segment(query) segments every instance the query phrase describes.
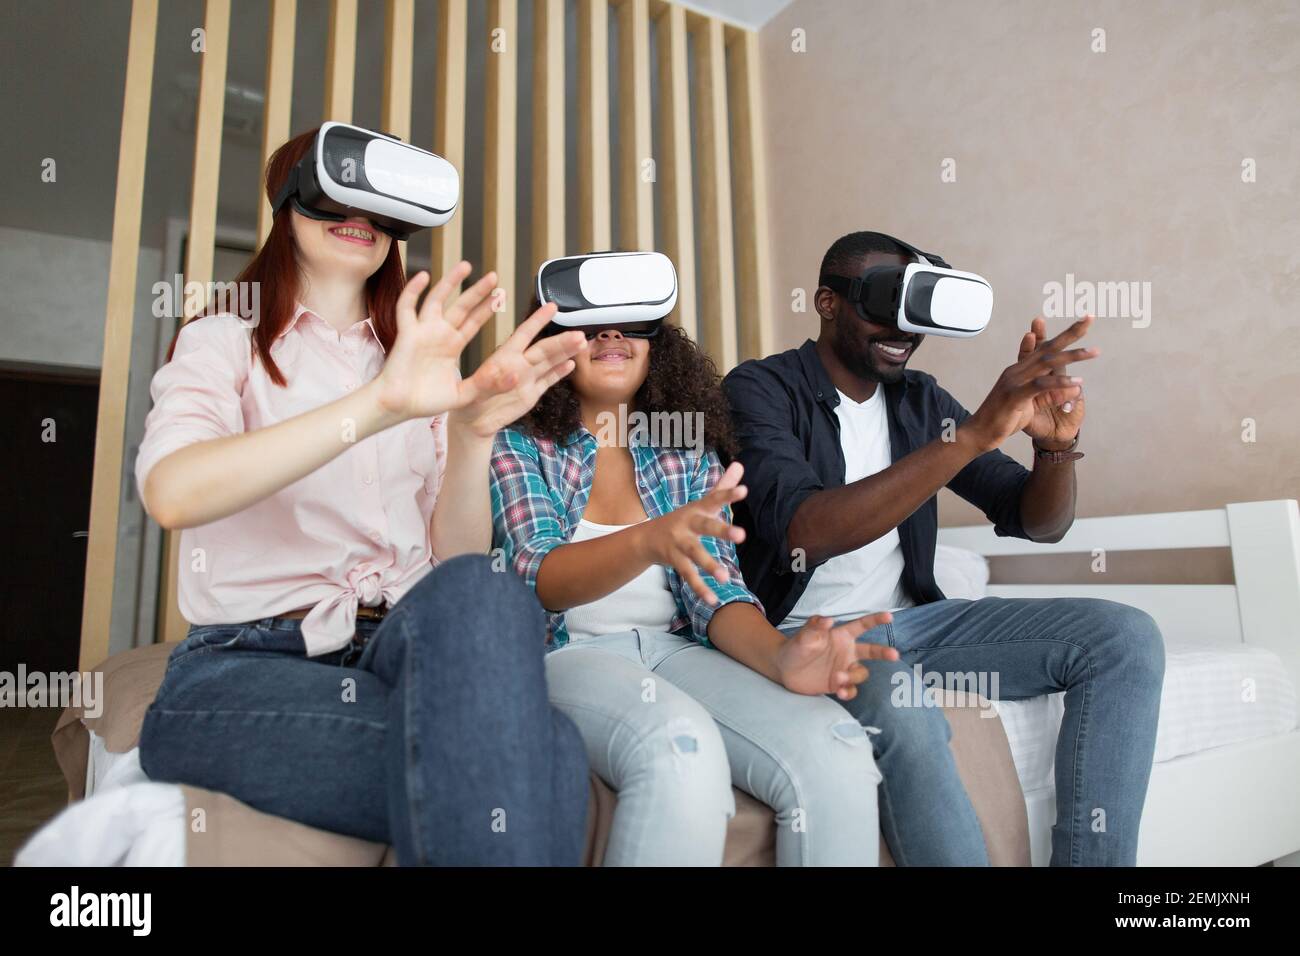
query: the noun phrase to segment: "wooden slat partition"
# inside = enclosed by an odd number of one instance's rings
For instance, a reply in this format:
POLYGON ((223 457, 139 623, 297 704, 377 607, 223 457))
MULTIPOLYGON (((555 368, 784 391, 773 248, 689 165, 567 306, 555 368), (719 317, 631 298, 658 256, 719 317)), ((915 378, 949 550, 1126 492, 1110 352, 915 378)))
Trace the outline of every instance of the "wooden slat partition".
POLYGON ((663 252, 674 261, 678 277, 678 302, 668 320, 677 322, 692 338, 697 337, 693 186, 692 177, 690 95, 686 15, 684 8, 676 4, 659 2, 655 10, 658 25, 657 44, 659 98, 659 155, 657 161, 657 183, 663 252))
POLYGON ((357 19, 357 0, 331 0, 330 21, 325 74, 326 79, 323 121, 351 122, 353 109, 357 19))
MULTIPOLYGON (((197 111, 189 225, 186 244, 185 279, 187 284, 197 282, 206 285, 212 281, 216 230, 217 197, 221 162, 231 0, 205 0, 205 18, 206 48, 201 61, 197 111)), ((205 303, 187 303, 201 308, 205 303)))
POLYGON ((729 105, 732 122, 732 178, 735 222, 740 359, 768 356, 774 351, 773 309, 767 284, 770 276, 770 242, 767 199, 766 149, 759 64, 758 35, 752 31, 729 27, 726 31, 728 46, 728 83, 729 105))
POLYGON ((478 339, 479 356, 483 358, 504 341, 513 329, 519 308, 515 298, 516 244, 516 142, 518 43, 516 0, 488 0, 487 23, 489 48, 486 57, 485 150, 485 187, 483 201, 483 270, 494 270, 498 273, 499 309, 484 327, 478 339))
MULTIPOLYGON (((297 0, 272 0, 268 36, 268 55, 262 138, 262 153, 263 169, 271 153, 289 138, 290 132, 297 0)), ((259 176, 256 186, 258 194, 258 240, 263 242, 271 230, 272 210, 262 187, 262 180, 259 176)))
MULTIPOLYGON (((414 0, 386 0, 384 73, 381 112, 382 131, 405 141, 411 141, 411 116, 414 28, 414 0)), ((406 241, 398 241, 397 246, 404 266, 406 261, 407 245, 406 241)))
MULTIPOLYGON (((616 247, 654 248, 656 215, 660 217, 659 240, 678 268, 679 298, 674 319, 701 342, 722 369, 773 350, 772 306, 764 284, 770 270, 758 36, 665 0, 614 0, 619 40, 618 119, 619 236, 613 236, 609 61, 610 0, 577 0, 577 97, 565 97, 565 0, 536 0, 533 37, 519 35, 517 0, 486 0, 488 36, 468 38, 468 0, 439 0, 433 148, 463 172, 474 163, 485 172, 483 196, 462 197, 460 212, 432 234, 433 271, 445 274, 463 255, 465 216, 483 217, 483 261, 476 266, 497 271, 505 300, 475 348, 481 354, 506 338, 524 306, 516 289, 517 267, 565 253, 616 247), (534 43, 533 108, 534 180, 527 264, 519 263, 516 242, 517 71, 520 43, 534 43), (498 48, 486 54, 483 155, 466 156, 468 42, 492 43, 499 27, 498 48), (566 248, 566 191, 577 188, 579 249, 566 248), (577 170, 566 170, 565 133, 572 114, 578 125, 577 170), (651 38, 658 43, 658 116, 651 111, 651 38), (656 146, 653 182, 642 175, 656 146), (693 74, 687 60, 691 37, 696 50, 693 74)), ((108 653, 125 438, 125 413, 159 0, 133 0, 114 220, 82 631, 81 666, 97 664, 108 653)), ((185 280, 206 285, 212 280, 231 0, 206 0, 185 280)), ((290 135, 297 0, 270 0, 262 154, 264 159, 290 135)), ((412 127, 415 0, 386 0, 382 127, 409 141, 412 127)), ((330 0, 324 120, 352 121, 358 20, 358 0, 330 0)), ((179 640, 186 628, 176 606, 177 535, 169 535, 160 600, 159 637, 179 640)), ((273 221, 258 184, 258 237, 264 240, 273 221)))
MULTIPOLYGON (((533 113, 532 138, 533 170, 532 237, 530 261, 524 265, 531 269, 547 259, 565 255, 565 212, 566 190, 565 147, 566 113, 565 90, 565 0, 536 0, 534 18, 533 113)), ((528 305, 521 301, 519 313, 528 305)))
POLYGON ((732 221, 726 57, 723 23, 714 19, 692 15, 687 18, 696 35, 694 90, 696 97, 695 132, 699 210, 697 225, 700 255, 698 278, 700 285, 700 341, 724 373, 737 363, 736 303, 732 221))
POLYGON ((385 30, 385 59, 381 115, 382 131, 408 142, 411 136, 411 119, 414 24, 414 0, 387 0, 385 30))
POLYGON ((654 183, 645 164, 652 159, 651 127, 650 23, 647 0, 620 0, 618 11, 619 61, 619 172, 620 180, 619 203, 619 245, 627 250, 652 250, 654 245, 653 192, 654 183))
MULTIPOLYGON (((206 288, 213 279, 217 207, 229 38, 230 0, 207 0, 205 11, 206 48, 201 62, 189 223, 184 274, 186 284, 197 282, 206 288)), ((185 635, 188 625, 180 613, 176 594, 179 562, 191 560, 191 556, 179 553, 179 532, 170 532, 164 538, 166 561, 163 571, 162 603, 159 616, 162 640, 181 640, 185 635)), ((186 321, 207 303, 186 301, 186 321)))
POLYGON ((431 269, 434 280, 448 272, 462 258, 465 209, 463 190, 465 170, 465 155, 467 16, 466 0, 440 0, 436 70, 434 142, 433 150, 453 164, 462 177, 461 207, 446 224, 432 231, 431 269))
POLYGON ((81 671, 97 665, 108 656, 116 559, 127 402, 145 172, 158 9, 157 0, 134 0, 131 15, 118 163, 102 365, 98 406, 79 660, 81 671))
POLYGON ((611 249, 612 244, 611 184, 610 179, 608 52, 608 0, 578 0, 578 142, 579 238, 580 252, 611 249))

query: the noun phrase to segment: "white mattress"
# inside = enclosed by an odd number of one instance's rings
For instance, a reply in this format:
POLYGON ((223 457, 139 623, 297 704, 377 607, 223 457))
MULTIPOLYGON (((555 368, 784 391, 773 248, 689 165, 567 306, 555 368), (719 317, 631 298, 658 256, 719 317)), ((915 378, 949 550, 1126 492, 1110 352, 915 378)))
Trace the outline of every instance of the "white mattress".
MULTIPOLYGON (((1241 644, 1206 649, 1202 644, 1192 648, 1169 641, 1166 646, 1166 671, 1155 750, 1156 763, 1250 739, 1288 732, 1297 726, 1297 694, 1280 659, 1270 651, 1241 644)), ((1025 793, 1053 786, 1055 746, 1063 715, 1064 693, 995 705, 1007 734, 1022 788, 1025 793)))

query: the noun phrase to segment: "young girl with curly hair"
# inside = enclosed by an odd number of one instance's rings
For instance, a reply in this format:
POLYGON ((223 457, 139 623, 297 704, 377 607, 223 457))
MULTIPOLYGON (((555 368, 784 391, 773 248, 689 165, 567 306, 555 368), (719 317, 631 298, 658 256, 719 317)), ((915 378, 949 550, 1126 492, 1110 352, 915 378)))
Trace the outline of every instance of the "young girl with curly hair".
POLYGON ((589 347, 577 356, 575 372, 550 388, 531 411, 497 436, 491 465, 495 541, 548 610, 549 632, 546 669, 551 703, 578 725, 591 766, 619 795, 604 862, 609 865, 719 865, 728 818, 734 814, 733 783, 776 811, 778 865, 875 865, 880 841, 875 796, 879 777, 865 733, 835 699, 849 700, 867 673, 858 658, 892 657, 893 651, 854 639, 889 616, 877 614, 840 626, 818 618, 789 640, 773 628, 740 577, 734 547, 744 533, 730 524, 729 505, 745 496, 738 463, 723 471, 718 454, 734 447, 730 419, 714 364, 680 328, 665 324, 645 338, 611 326, 585 328, 589 347))

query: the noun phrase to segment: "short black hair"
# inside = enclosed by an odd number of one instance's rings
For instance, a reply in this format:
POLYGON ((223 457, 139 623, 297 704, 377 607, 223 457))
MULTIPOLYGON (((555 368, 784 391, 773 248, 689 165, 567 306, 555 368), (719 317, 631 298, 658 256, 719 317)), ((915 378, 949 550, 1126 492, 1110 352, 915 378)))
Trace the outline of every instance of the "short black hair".
POLYGON ((842 236, 833 243, 824 255, 819 272, 818 285, 825 285, 828 277, 833 276, 853 277, 858 274, 860 261, 870 253, 883 253, 900 255, 909 261, 914 258, 912 253, 893 238, 881 233, 869 231, 858 231, 842 236))

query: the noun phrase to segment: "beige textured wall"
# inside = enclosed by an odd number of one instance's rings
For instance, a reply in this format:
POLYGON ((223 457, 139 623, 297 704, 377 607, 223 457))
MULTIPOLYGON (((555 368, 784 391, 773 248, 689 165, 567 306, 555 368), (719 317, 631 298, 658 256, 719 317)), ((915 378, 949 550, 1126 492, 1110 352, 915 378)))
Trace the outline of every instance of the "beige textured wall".
MULTIPOLYGON (((1081 516, 1216 507, 1230 501, 1300 497, 1300 2, 979 2, 798 0, 762 30, 775 273, 771 282, 782 349, 816 335, 816 316, 791 311, 792 289, 814 288, 820 256, 837 236, 857 228, 888 231, 989 278, 995 288, 995 324, 975 341, 928 339, 914 358, 972 410, 1014 355, 1020 334, 1044 307, 1044 283, 1067 280, 1151 282, 1150 325, 1135 329, 1133 318, 1103 318, 1089 339, 1104 355, 1078 368, 1088 395, 1079 512, 1081 516), (1106 53, 1092 52, 1093 28, 1105 29, 1106 53), (941 163, 956 160, 956 182, 941 182, 941 163), (1244 418, 1255 419, 1257 442, 1242 442, 1244 418), (1257 182, 1242 182, 1242 162, 1255 160, 1257 182), (804 30, 807 52, 791 51, 795 29, 804 30)), ((982 521, 978 512, 944 491, 940 514, 948 525, 982 521)), ((1006 450, 1027 462, 1028 440, 1019 435, 1006 450)))

